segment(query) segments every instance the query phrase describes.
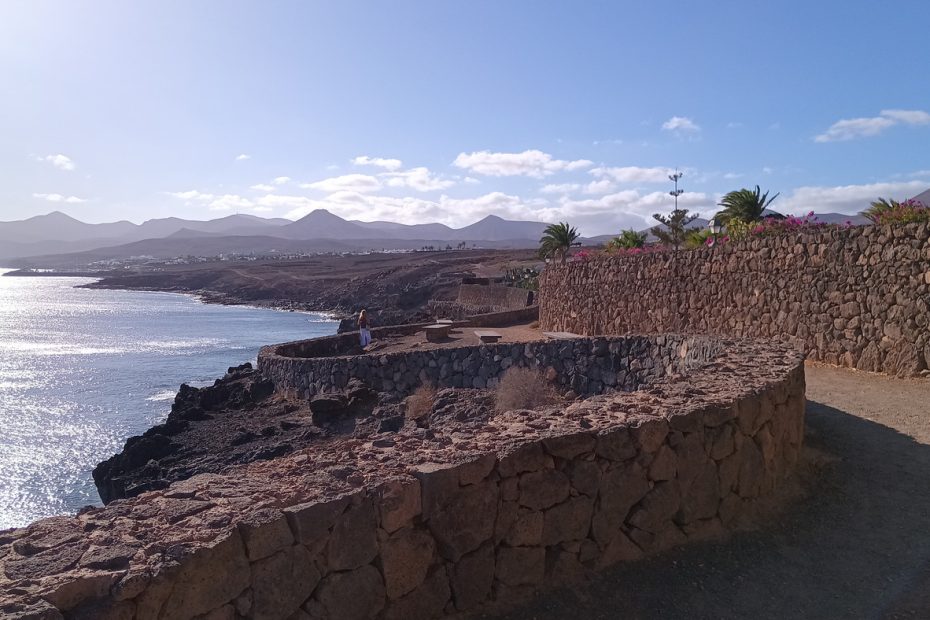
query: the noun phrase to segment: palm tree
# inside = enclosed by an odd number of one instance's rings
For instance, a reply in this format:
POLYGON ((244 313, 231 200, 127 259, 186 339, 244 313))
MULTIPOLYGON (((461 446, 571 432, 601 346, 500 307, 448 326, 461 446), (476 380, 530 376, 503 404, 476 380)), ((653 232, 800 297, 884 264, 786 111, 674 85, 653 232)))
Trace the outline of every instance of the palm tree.
POLYGON ((612 250, 625 249, 642 248, 645 244, 648 234, 635 231, 632 228, 621 231, 620 235, 612 239, 607 242, 607 248, 612 250))
POLYGON ((544 258, 549 258, 558 257, 561 263, 564 263, 569 250, 579 236, 577 230, 566 223, 558 223, 547 226, 540 240, 540 256, 544 258))
MULTIPOLYGON (((724 209, 716 215, 724 225, 732 219, 736 219, 746 222, 753 222, 761 220, 765 217, 764 212, 777 197, 779 193, 769 198, 768 192, 762 193, 760 188, 757 184, 754 191, 744 188, 732 191, 724 195, 719 205, 724 209)), ((779 214, 773 214, 772 217, 783 217, 779 214)))
POLYGON ((700 215, 696 213, 689 215, 688 209, 680 209, 676 208, 667 216, 655 213, 652 217, 665 226, 655 226, 649 231, 663 243, 672 246, 677 250, 684 242, 690 229, 686 228, 690 223, 700 215))
POLYGON ((899 202, 893 199, 878 198, 878 199, 870 203, 870 207, 866 210, 861 212, 861 215, 865 217, 874 223, 878 223, 882 216, 886 213, 892 211, 900 206, 899 202))

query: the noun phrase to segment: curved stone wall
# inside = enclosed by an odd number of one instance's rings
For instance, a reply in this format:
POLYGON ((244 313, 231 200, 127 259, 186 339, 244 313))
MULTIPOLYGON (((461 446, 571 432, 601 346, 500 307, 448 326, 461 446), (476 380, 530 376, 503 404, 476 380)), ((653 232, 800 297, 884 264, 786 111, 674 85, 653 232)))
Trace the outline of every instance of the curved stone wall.
POLYGON ((493 387, 510 366, 555 369, 562 384, 580 394, 597 394, 614 389, 630 391, 672 372, 684 370, 711 359, 720 349, 719 339, 697 336, 662 335, 658 336, 633 336, 567 340, 543 340, 520 343, 502 343, 451 348, 436 348, 405 352, 348 356, 296 357, 297 352, 307 354, 328 349, 323 338, 267 347, 259 353, 257 370, 273 381, 277 390, 295 393, 305 397, 344 389, 351 379, 359 379, 375 390, 405 396, 423 384, 445 387, 483 388, 493 387))
POLYGON ((727 531, 762 496, 769 494, 797 460, 803 435, 804 373, 802 357, 778 344, 725 340, 711 360, 682 377, 661 377, 639 391, 595 396, 559 409, 507 412, 482 425, 434 432, 401 432, 368 439, 333 439, 276 461, 254 463, 219 475, 203 474, 161 490, 68 517, 46 519, 21 530, 0 532, 0 614, 5 618, 186 619, 431 618, 475 608, 488 600, 507 601, 541 586, 727 531))
POLYGON ((542 276, 540 321, 544 329, 569 331, 586 335, 669 331, 724 334, 733 336, 785 338, 817 361, 904 376, 915 375, 926 369, 930 359, 930 237, 926 223, 903 226, 869 226, 763 238, 698 250, 595 259, 563 265, 549 265, 542 276))

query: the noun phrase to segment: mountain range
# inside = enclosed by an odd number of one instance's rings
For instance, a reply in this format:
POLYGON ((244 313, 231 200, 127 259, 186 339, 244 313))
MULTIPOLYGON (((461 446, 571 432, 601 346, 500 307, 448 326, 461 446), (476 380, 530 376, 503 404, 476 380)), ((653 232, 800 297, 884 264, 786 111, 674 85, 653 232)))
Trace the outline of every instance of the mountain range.
POLYGON ((456 229, 439 223, 411 225, 389 222, 367 222, 347 220, 319 208, 296 221, 239 214, 207 221, 176 218, 151 219, 140 224, 124 221, 96 224, 84 223, 59 211, 18 221, 0 222, 0 259, 13 266, 48 263, 46 260, 26 260, 32 258, 54 258, 54 263, 62 264, 66 255, 72 256, 75 264, 115 258, 144 255, 166 258, 182 255, 213 255, 219 253, 345 251, 371 249, 400 249, 463 243, 492 247, 530 247, 536 244, 547 224, 539 222, 513 221, 490 215, 471 225, 456 229))
MULTIPOLYGON (((163 259, 189 255, 210 256, 225 253, 287 253, 348 251, 388 249, 413 249, 429 245, 440 247, 461 244, 498 248, 535 247, 547 224, 540 222, 507 220, 492 214, 470 225, 458 229, 437 223, 410 225, 384 221, 367 222, 344 219, 323 209, 318 209, 295 221, 238 214, 211 220, 190 220, 174 217, 148 220, 141 224, 124 221, 96 224, 84 223, 59 211, 18 221, 0 222, 0 262, 9 266, 46 266, 85 265, 92 262, 144 255, 163 259)), ((820 214, 820 221, 865 223, 862 217, 837 214, 820 214)), ((609 239, 611 235, 581 239, 584 244, 598 245, 609 239)), ((698 220, 692 226, 706 226, 706 220, 698 220)))

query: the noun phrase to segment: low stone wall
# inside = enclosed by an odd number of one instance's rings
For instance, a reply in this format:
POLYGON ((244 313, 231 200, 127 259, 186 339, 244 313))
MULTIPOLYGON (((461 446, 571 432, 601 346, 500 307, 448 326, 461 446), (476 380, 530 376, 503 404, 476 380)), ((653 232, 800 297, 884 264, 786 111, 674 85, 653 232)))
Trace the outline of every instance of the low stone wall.
POLYGON ((695 336, 662 335, 566 340, 542 340, 523 343, 503 343, 452 348, 437 348, 398 353, 314 358, 294 357, 294 352, 314 349, 317 345, 312 340, 263 348, 258 357, 258 370, 274 382, 276 390, 295 393, 303 397, 343 390, 351 379, 358 379, 377 391, 406 396, 424 383, 440 387, 493 388, 510 366, 555 369, 562 384, 580 394, 598 394, 612 389, 630 391, 673 372, 680 372, 710 359, 719 351, 719 339, 695 336))
POLYGON ((622 257, 603 258, 547 267, 540 280, 541 302, 540 319, 543 329, 591 335, 670 331, 784 339, 806 352, 811 359, 837 365, 906 376, 918 375, 930 362, 930 230, 925 223, 902 226, 868 226, 754 239, 713 248, 622 257))
POLYGON ((218 475, 200 475, 164 489, 71 516, 46 519, 21 530, 0 532, 0 616, 21 619, 183 619, 432 618, 476 608, 489 601, 508 602, 547 584, 556 584, 610 565, 724 533, 789 473, 802 445, 804 409, 804 368, 800 357, 780 345, 727 341, 710 363, 682 377, 666 377, 637 392, 598 396, 558 409, 507 412, 478 428, 465 426, 448 432, 384 434, 369 441, 336 438, 280 460, 256 463, 218 475))
POLYGON ((495 306, 501 309, 518 309, 529 305, 531 291, 521 288, 492 284, 488 285, 470 284, 463 283, 460 287, 457 300, 460 304, 476 306, 495 306))

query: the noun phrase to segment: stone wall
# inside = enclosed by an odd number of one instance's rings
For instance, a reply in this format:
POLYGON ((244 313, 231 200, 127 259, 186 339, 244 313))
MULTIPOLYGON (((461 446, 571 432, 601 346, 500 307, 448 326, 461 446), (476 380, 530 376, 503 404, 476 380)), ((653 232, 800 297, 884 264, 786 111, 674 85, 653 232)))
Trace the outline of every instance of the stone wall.
POLYGON ((480 428, 386 434, 367 440, 333 439, 288 457, 188 479, 161 490, 68 517, 46 519, 21 530, 0 532, 0 617, 21 619, 273 619, 432 618, 474 609, 492 600, 504 605, 546 584, 558 584, 610 565, 725 533, 777 487, 798 459, 803 434, 804 372, 801 357, 780 344, 727 341, 710 363, 681 377, 664 377, 638 392, 618 392, 543 411, 513 411, 498 415, 480 428))
POLYGON ((296 357, 295 353, 319 346, 318 339, 263 348, 258 357, 258 370, 274 382, 276 390, 295 393, 303 397, 343 390, 351 379, 359 379, 374 390, 402 396, 408 395, 421 385, 428 384, 439 387, 474 388, 494 387, 505 371, 512 366, 555 369, 563 385, 579 394, 598 394, 612 389, 630 391, 672 372, 679 372, 714 357, 720 346, 718 339, 695 336, 662 335, 566 340, 543 340, 521 343, 504 343, 448 348, 436 348, 397 353, 328 357, 296 357))
POLYGON ((930 359, 930 238, 926 224, 889 227, 872 226, 763 238, 713 248, 591 260, 547 268, 541 279, 541 327, 592 335, 672 331, 783 339, 805 351, 810 359, 838 365, 905 376, 915 375, 926 369, 930 359))

